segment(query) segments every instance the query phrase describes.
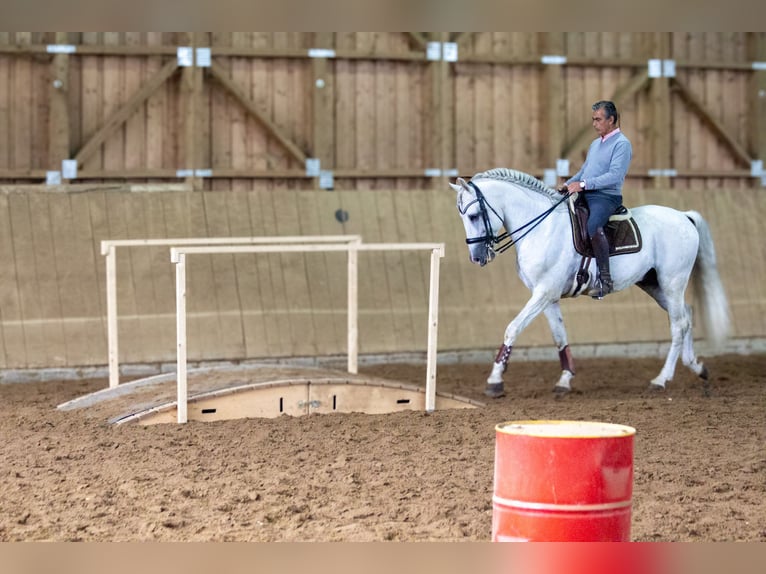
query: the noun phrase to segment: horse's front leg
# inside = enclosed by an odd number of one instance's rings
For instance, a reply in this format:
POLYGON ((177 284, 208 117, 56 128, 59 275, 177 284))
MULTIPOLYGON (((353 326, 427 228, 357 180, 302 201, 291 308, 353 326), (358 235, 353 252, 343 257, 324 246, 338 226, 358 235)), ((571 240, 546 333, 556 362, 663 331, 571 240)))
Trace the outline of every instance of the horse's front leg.
POLYGON ((568 344, 566 331, 559 302, 557 301, 547 306, 544 310, 545 315, 548 321, 554 342, 559 352, 559 357, 562 371, 560 377, 553 390, 559 395, 565 394, 571 391, 571 381, 575 374, 574 361, 568 344))
POLYGON ((485 395, 495 398, 504 397, 504 387, 503 374, 506 370, 514 342, 519 335, 554 299, 547 291, 538 290, 533 292, 532 296, 514 319, 510 322, 505 331, 504 342, 499 349, 493 365, 491 373, 486 382, 485 395))

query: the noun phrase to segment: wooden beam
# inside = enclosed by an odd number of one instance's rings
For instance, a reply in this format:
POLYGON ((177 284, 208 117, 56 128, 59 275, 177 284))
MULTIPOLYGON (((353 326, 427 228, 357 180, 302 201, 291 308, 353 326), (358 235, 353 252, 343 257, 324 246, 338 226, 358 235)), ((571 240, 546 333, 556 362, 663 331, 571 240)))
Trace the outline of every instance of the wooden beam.
POLYGON ((167 79, 171 77, 178 67, 177 60, 173 59, 166 64, 139 90, 121 107, 112 114, 101 128, 83 145, 75 157, 80 166, 97 151, 100 145, 130 117, 167 79))
POLYGON ((428 40, 424 34, 420 32, 407 32, 407 34, 415 43, 420 49, 425 51, 426 47, 428 43, 428 40))
MULTIPOLYGON (((117 185, 134 190, 165 189, 178 191, 190 189, 184 183, 162 184, 157 183, 135 184, 124 180, 138 179, 173 180, 177 179, 176 169, 132 169, 103 171, 105 170, 78 171, 78 181, 91 180, 121 180, 118 182, 67 185, 67 189, 94 189, 98 186, 107 186, 111 188, 117 185)), ((236 169, 215 169, 208 179, 308 179, 304 169, 264 170, 236 169)), ((394 168, 373 170, 351 169, 334 170, 334 179, 385 178, 402 178, 425 179, 424 170, 420 168, 394 168)), ((41 184, 0 183, 0 193, 18 190, 23 186, 31 188, 45 186, 46 170, 38 169, 0 169, 0 182, 7 180, 41 180, 41 184)), ((749 166, 747 169, 723 170, 678 170, 676 178, 693 178, 744 179, 751 180, 749 166)), ((486 166, 463 167, 458 169, 461 176, 467 177, 484 170, 486 166)), ((517 166, 520 170, 541 178, 545 168, 517 166)), ((651 178, 646 171, 627 174, 629 178, 651 178)), ((412 188, 421 190, 422 186, 417 185, 412 188)))
MULTIPOLYGON (((442 170, 446 168, 445 143, 445 125, 446 101, 444 90, 446 83, 445 79, 449 71, 449 63, 440 59, 430 63, 430 104, 426 112, 429 129, 428 148, 425 155, 427 163, 427 168, 442 170)), ((432 34, 433 41, 443 42, 447 40, 449 34, 445 32, 437 32, 432 34)), ((433 177, 431 181, 431 187, 438 188, 445 185, 441 177, 433 177)))
MULTIPOLYGON (((649 81, 647 69, 645 69, 635 75, 623 85, 616 90, 611 99, 619 108, 623 102, 641 90, 649 81)), ((562 157, 567 157, 575 151, 585 147, 595 138, 591 122, 589 122, 581 127, 572 140, 565 145, 562 151, 562 157)))
MULTIPOLYGON (((564 126, 565 122, 565 91, 563 65, 547 65, 545 72, 545 87, 547 104, 545 117, 543 121, 547 128, 547 143, 545 151, 544 163, 550 167, 555 167, 558 159, 563 157, 562 152, 565 142, 564 126)), ((547 32, 543 38, 544 46, 544 53, 551 54, 565 54, 564 32, 547 32)))
MULTIPOLYGON (((335 166, 334 141, 335 111, 334 106, 335 83, 334 66, 327 58, 314 58, 312 64, 312 72, 313 76, 312 93, 313 136, 312 141, 314 156, 319 159, 322 169, 331 169, 335 166)), ((334 48, 334 33, 324 33, 315 33, 314 44, 316 48, 334 48)))
MULTIPOLYGON (((182 113, 184 162, 181 167, 187 170, 194 170, 203 168, 200 161, 201 144, 200 115, 200 105, 202 85, 202 70, 196 64, 196 48, 198 44, 198 37, 196 32, 188 32, 183 34, 181 41, 183 45, 190 46, 193 54, 192 60, 195 65, 184 67, 182 71, 181 88, 181 107, 182 113)), ((198 189, 201 184, 201 180, 193 175, 185 177, 185 183, 193 189, 198 189)))
POLYGON ((458 32, 453 36, 452 41, 459 45, 463 45, 475 32, 458 32))
MULTIPOLYGON (((762 159, 766 165, 766 70, 755 70, 751 82, 749 102, 749 112, 746 116, 751 117, 749 139, 749 148, 754 159, 762 159)), ((766 32, 750 32, 748 39, 748 52, 753 61, 766 62, 766 32)))
MULTIPOLYGON (((49 119, 48 168, 57 171, 61 169, 61 161, 70 157, 70 122, 68 101, 69 87, 69 54, 55 54, 51 61, 49 89, 49 119)), ((67 43, 67 32, 55 32, 56 43, 61 44, 67 43)))
POLYGON ((223 67, 213 61, 209 69, 210 73, 237 101, 266 128, 269 133, 274 137, 289 151, 291 155, 303 165, 308 155, 296 144, 275 124, 263 113, 259 110, 255 103, 250 100, 244 92, 228 75, 223 67))
MULTIPOLYGON (((672 167, 672 156, 670 100, 669 77, 654 78, 650 86, 653 118, 650 128, 650 135, 652 151, 653 167, 659 169, 668 169, 672 167)), ((654 57, 664 60, 670 58, 670 38, 667 32, 654 32, 654 57)), ((669 188, 671 185, 668 177, 654 177, 654 188, 669 188)))
POLYGON ((733 155, 740 163, 749 167, 752 159, 749 153, 730 135, 722 124, 712 116, 701 101, 687 88, 676 78, 672 78, 672 89, 677 92, 689 107, 713 132, 717 137, 730 151, 733 155))

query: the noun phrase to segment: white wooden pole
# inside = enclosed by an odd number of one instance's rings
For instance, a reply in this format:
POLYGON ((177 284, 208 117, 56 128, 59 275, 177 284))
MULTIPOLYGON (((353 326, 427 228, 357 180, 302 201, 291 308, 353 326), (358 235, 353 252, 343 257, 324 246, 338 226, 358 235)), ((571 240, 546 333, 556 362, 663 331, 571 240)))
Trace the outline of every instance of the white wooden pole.
POLYGON ((431 256, 429 291, 428 329, 427 356, 426 391, 426 403, 425 408, 427 412, 433 412, 435 409, 437 344, 438 322, 439 283, 440 267, 440 258, 444 255, 443 249, 433 249, 431 256))
POLYGON ((349 244, 348 257, 348 319, 347 317, 348 325, 348 372, 352 374, 358 374, 358 251, 357 249, 362 240, 358 240, 349 244))
POLYGON ((112 388, 119 386, 119 353, 118 332, 116 274, 116 249, 114 245, 109 245, 106 255, 106 285, 107 307, 107 326, 109 381, 109 387, 112 388))
POLYGON ((176 308, 177 330, 177 423, 186 423, 188 419, 187 402, 187 335, 186 312, 186 257, 185 253, 178 253, 176 262, 176 308))

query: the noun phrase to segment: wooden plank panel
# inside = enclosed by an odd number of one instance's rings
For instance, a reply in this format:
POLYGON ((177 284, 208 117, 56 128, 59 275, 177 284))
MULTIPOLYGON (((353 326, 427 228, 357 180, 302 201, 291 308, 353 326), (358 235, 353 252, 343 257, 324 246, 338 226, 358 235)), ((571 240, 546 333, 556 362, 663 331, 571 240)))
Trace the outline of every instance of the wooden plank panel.
MULTIPOLYGON (((213 261, 214 255, 194 255, 187 260, 187 299, 189 342, 188 352, 190 359, 208 360, 221 358, 219 342, 223 336, 218 308, 215 274, 213 261)), ((207 221, 205 205, 205 192, 191 194, 189 204, 191 231, 193 237, 210 237, 211 233, 207 221)))
MULTIPOLYGON (((59 169, 62 160, 69 158, 70 134, 70 124, 68 98, 69 90, 69 56, 65 54, 57 54, 52 57, 50 67, 50 78, 48 82, 48 90, 49 104, 48 157, 44 165, 49 169, 59 169)), ((67 44, 67 32, 55 32, 55 43, 67 44)))
MULTIPOLYGON (((11 81, 12 77, 11 71, 13 67, 13 57, 8 55, 0 55, 0 167, 7 168, 11 166, 11 160, 10 155, 12 147, 10 126, 11 124, 12 100, 12 85, 11 81)), ((9 44, 10 36, 10 32, 0 32, 0 46, 9 44)))
MULTIPOLYGON (((263 349, 258 349, 259 356, 279 356, 289 353, 282 345, 282 341, 290 339, 289 325, 280 311, 285 308, 284 290, 279 265, 279 256, 268 254, 254 255, 254 267, 258 285, 257 298, 252 304, 256 304, 254 308, 255 315, 252 320, 262 324, 265 334, 265 345, 263 349)), ((262 189, 249 194, 249 212, 253 236, 276 235, 276 225, 274 217, 272 192, 262 189)))
MULTIPOLYGON (((80 250, 81 243, 74 236, 77 231, 71 203, 71 195, 46 195, 42 197, 46 204, 38 207, 49 211, 51 224, 51 243, 50 258, 51 272, 56 274, 54 283, 59 286, 54 296, 48 295, 58 303, 57 311, 62 322, 62 336, 66 352, 62 365, 81 364, 83 351, 91 348, 94 356, 102 357, 106 348, 102 343, 99 354, 98 345, 91 341, 87 331, 83 329, 84 319, 88 314, 85 301, 94 297, 83 288, 84 277, 89 267, 92 271, 93 260, 80 250)), ((86 237, 85 244, 86 249, 90 248, 86 237)), ((90 232, 88 224, 85 232, 90 232)))
MULTIPOLYGON (((172 118, 167 112, 168 94, 169 90, 167 84, 158 89, 155 93, 148 98, 145 104, 144 126, 145 148, 145 156, 142 160, 144 165, 150 169, 157 169, 165 167, 176 168, 175 164, 167 162, 167 158, 164 157, 164 140, 168 135, 167 130, 171 130, 172 118)), ((144 71, 144 77, 150 77, 157 73, 163 66, 163 60, 161 56, 152 56, 145 58, 144 71)), ((148 45, 161 45, 162 39, 162 33, 154 32, 146 32, 146 38, 148 45)))
MULTIPOLYGON (((257 254, 242 254, 236 256, 233 261, 234 269, 235 285, 239 304, 239 316, 243 350, 243 356, 247 358, 266 355, 266 330, 262 316, 259 289, 259 278, 257 274, 257 259, 261 256, 257 254)), ((227 194, 226 209, 229 227, 229 232, 232 237, 247 237, 253 235, 250 208, 250 199, 251 193, 243 191, 235 191, 227 194)))
MULTIPOLYGON (((103 106, 104 120, 112 114, 127 100, 128 96, 125 86, 125 62, 123 57, 103 57, 103 106)), ((118 131, 105 141, 103 145, 104 155, 104 168, 108 170, 120 169, 125 167, 125 147, 124 143, 125 131, 124 124, 118 131)), ((103 40, 106 45, 119 45, 122 41, 122 33, 114 32, 104 32, 103 40)))
MULTIPOLYGON (((283 341, 294 354, 313 356, 317 354, 317 342, 319 335, 312 320, 311 312, 310 283, 306 268, 306 258, 316 256, 316 254, 288 254, 279 256, 285 301, 282 309, 286 314, 290 330, 290 341, 283 341)), ((301 229, 297 192, 277 191, 275 204, 277 235, 292 235, 301 229)))
MULTIPOLYGON (((96 133, 101 126, 105 118, 103 92, 103 76, 102 71, 104 64, 104 59, 99 56, 80 56, 82 71, 82 107, 84 112, 81 116, 81 135, 82 139, 79 143, 78 147, 96 133)), ((101 146, 79 169, 103 169, 103 149, 101 146)), ((98 44, 102 43, 102 32, 83 32, 82 39, 84 45, 98 44)))
MULTIPOLYGON (((355 99, 356 89, 355 85, 357 78, 355 71, 359 63, 354 61, 346 60, 338 60, 335 64, 335 95, 336 99, 335 106, 335 128, 336 132, 335 147, 335 163, 337 169, 348 169, 355 168, 355 152, 356 110, 355 99)), ((351 49, 355 43, 354 33, 345 33, 337 32, 336 37, 336 45, 338 49, 351 49)))
MULTIPOLYGON (((326 350, 319 352, 345 354, 347 350, 347 336, 348 332, 347 313, 348 258, 347 254, 327 253, 324 256, 325 281, 329 297, 328 302, 329 315, 333 325, 332 332, 334 336, 333 340, 325 342, 326 350)), ((340 197, 336 192, 318 195, 316 212, 318 223, 318 234, 323 235, 341 235, 349 233, 344 222, 340 221, 336 218, 336 213, 341 207, 340 197)))
POLYGON ((13 220, 11 206, 11 196, 3 192, 0 196, 0 265, 5 271, 5 278, 0 284, 0 321, 2 328, 0 332, 2 347, 0 358, 3 368, 8 368, 16 366, 26 366, 28 361, 25 343, 21 283, 17 269, 18 265, 14 244, 18 237, 12 226, 13 220))
MULTIPOLYGON (((146 105, 145 103, 125 121, 125 168, 134 169, 146 166, 146 105)), ((141 84, 146 79, 145 68, 145 58, 124 58, 124 69, 123 90, 128 97, 140 89, 141 84)), ((125 45, 140 45, 145 43, 144 33, 129 32, 125 34, 125 45)))
MULTIPOLYGON (((375 138, 371 137, 379 127, 376 123, 375 111, 375 63, 371 61, 361 61, 356 64, 354 93, 355 123, 354 139, 356 151, 354 168, 359 169, 372 169, 376 167, 377 143, 375 138)), ((368 33, 359 33, 357 36, 356 49, 362 51, 373 49, 373 37, 368 33)), ((359 181, 360 189, 370 189, 370 182, 359 181)))
MULTIPOLYGON (((385 277, 381 272, 385 269, 386 261, 382 253, 378 252, 362 253, 359 258, 359 353, 393 352, 397 347, 395 325, 392 313, 392 303, 390 293, 385 283, 385 277)), ((361 234, 365 243, 371 243, 385 241, 381 228, 381 219, 375 207, 375 194, 380 191, 339 192, 342 208, 350 213, 349 220, 345 228, 346 233, 361 234)))
MULTIPOLYGON (((411 311, 410 293, 406 279, 404 265, 405 259, 422 258, 427 256, 423 253, 415 252, 385 252, 383 256, 384 266, 381 270, 385 273, 381 280, 388 291, 394 331, 396 336, 397 350, 404 350, 422 347, 422 339, 415 336, 416 332, 411 311)), ((392 192, 380 190, 374 194, 374 207, 380 226, 381 237, 383 242, 402 242, 397 222, 399 215, 396 210, 392 192)))
POLYGON ((40 320, 44 347, 34 352, 30 347, 29 354, 40 358, 46 357, 48 361, 41 363, 53 366, 66 365, 67 343, 62 324, 62 308, 59 281, 56 270, 52 224, 53 215, 48 208, 48 197, 43 194, 28 194, 28 205, 31 231, 30 258, 27 264, 32 267, 34 276, 28 285, 34 292, 35 309, 27 309, 26 318, 32 320, 40 320))
MULTIPOLYGON (((11 148, 10 167, 17 168, 29 168, 32 164, 31 148, 32 142, 32 108, 30 96, 33 92, 32 61, 28 58, 16 58, 12 64, 11 81, 13 88, 11 99, 11 115, 9 123, 9 132, 11 136, 11 148)), ((31 33, 17 32, 15 40, 18 45, 25 45, 31 43, 31 33)))
POLYGON ((99 231, 93 219, 92 198, 103 196, 99 192, 84 194, 73 194, 69 196, 75 247, 78 264, 77 277, 78 289, 82 290, 82 311, 87 327, 80 327, 87 333, 85 349, 78 349, 76 356, 80 358, 69 365, 94 364, 103 364, 107 355, 107 342, 105 328, 106 305, 98 272, 103 269, 104 262, 100 252, 100 242, 99 231))
MULTIPOLYGON (((308 253, 303 259, 308 297, 308 315, 305 320, 311 321, 316 338, 314 342, 317 354, 323 355, 338 351, 338 341, 345 341, 347 329, 337 330, 338 325, 331 310, 344 300, 342 290, 332 291, 329 284, 328 263, 329 258, 336 262, 346 259, 344 254, 308 253)), ((319 219, 332 215, 322 208, 328 194, 319 193, 314 191, 295 191, 298 220, 298 235, 322 235, 322 227, 319 219)))
MULTIPOLYGON (((723 110, 723 94, 721 86, 722 72, 718 70, 707 70, 705 74, 704 95, 704 103, 707 109, 716 120, 720 120, 723 110)), ((725 166, 727 160, 722 158, 729 156, 727 152, 719 142, 706 130, 704 142, 706 142, 705 153, 705 163, 708 168, 720 169, 725 166)), ((704 37, 705 59, 720 60, 722 56, 722 48, 718 32, 705 32, 704 37)), ((706 178, 705 184, 707 188, 722 188, 722 180, 715 178, 706 178)))
MULTIPOLYGON (((217 345, 219 349, 220 357, 231 358, 243 356, 245 351, 241 306, 237 284, 235 255, 222 254, 211 255, 215 304, 210 306, 219 314, 220 334, 217 345)), ((228 204, 234 199, 229 192, 206 193, 202 194, 207 229, 209 237, 232 237, 228 215, 228 204)))
MULTIPOLYGON (((120 358, 121 362, 133 362, 142 361, 145 354, 139 323, 139 307, 136 297, 132 264, 133 260, 127 248, 117 253, 117 278, 116 283, 119 324, 120 358)), ((108 239, 123 239, 130 238, 130 223, 126 218, 127 207, 125 194, 117 192, 105 193, 105 213, 104 217, 108 232, 101 238, 108 239)))

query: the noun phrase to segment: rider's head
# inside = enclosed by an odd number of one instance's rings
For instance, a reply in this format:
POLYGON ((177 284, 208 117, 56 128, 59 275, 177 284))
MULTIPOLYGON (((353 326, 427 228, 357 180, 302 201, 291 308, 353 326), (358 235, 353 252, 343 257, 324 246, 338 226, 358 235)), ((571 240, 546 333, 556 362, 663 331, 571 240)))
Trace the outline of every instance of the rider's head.
POLYGON ((593 113, 592 118, 593 126, 597 133, 602 137, 617 128, 619 124, 619 116, 615 104, 611 101, 602 100, 595 103, 592 107, 593 113))

